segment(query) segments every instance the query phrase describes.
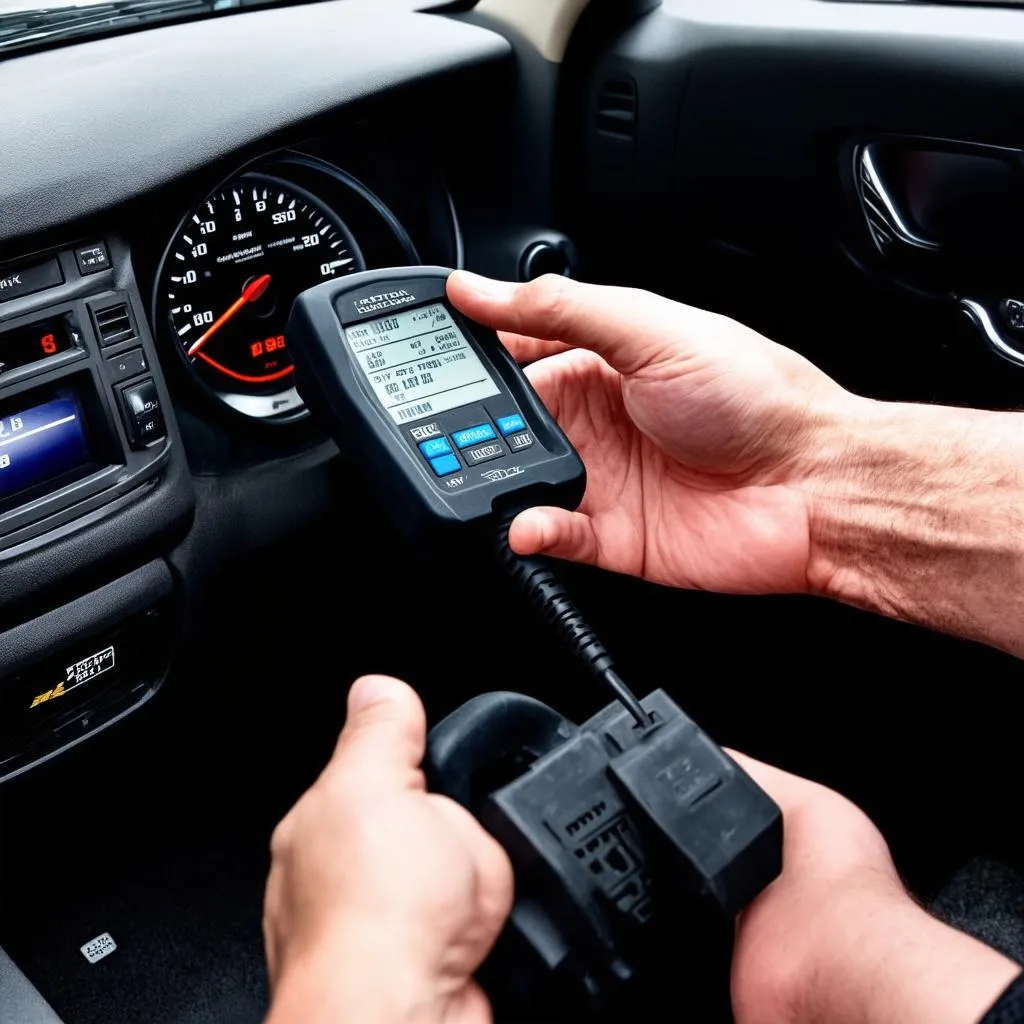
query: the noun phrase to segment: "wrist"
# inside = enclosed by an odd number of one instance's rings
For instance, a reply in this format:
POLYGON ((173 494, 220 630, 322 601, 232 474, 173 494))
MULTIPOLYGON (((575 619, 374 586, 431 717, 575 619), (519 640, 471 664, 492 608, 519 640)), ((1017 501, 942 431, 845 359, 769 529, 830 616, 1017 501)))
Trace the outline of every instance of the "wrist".
POLYGON ((821 916, 813 955, 801 975, 805 980, 794 996, 794 1020, 827 1020, 835 1024, 869 1021, 880 1024, 971 1024, 982 1017, 1019 972, 1020 967, 986 945, 932 918, 904 892, 893 889, 851 890, 834 900, 821 916))
POLYGON ((809 591, 877 612, 990 643, 1023 654, 1015 615, 1006 612, 1024 589, 1024 530, 1020 525, 1024 503, 1024 419, 1015 413, 992 413, 941 407, 884 403, 846 396, 831 416, 822 419, 803 478, 809 508, 810 538, 807 578, 809 591))
POLYGON ((416 958, 400 953, 398 946, 368 929, 350 940, 340 937, 331 942, 318 942, 314 948, 299 952, 282 966, 273 988, 272 1005, 265 1024, 335 1024, 340 1020, 371 1020, 386 1024, 429 1024, 442 1018, 439 1009, 443 1001, 434 985, 415 968, 416 958))

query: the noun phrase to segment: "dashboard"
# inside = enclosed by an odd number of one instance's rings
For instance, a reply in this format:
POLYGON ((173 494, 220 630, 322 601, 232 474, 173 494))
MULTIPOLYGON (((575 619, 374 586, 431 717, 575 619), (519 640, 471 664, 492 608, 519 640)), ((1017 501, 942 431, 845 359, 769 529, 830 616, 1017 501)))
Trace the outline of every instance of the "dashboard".
MULTIPOLYGON (((209 580, 332 516, 356 522, 369 511, 354 489, 346 457, 309 416, 294 380, 284 325, 291 302, 303 288, 364 269, 411 263, 460 266, 511 279, 576 263, 590 279, 645 287, 738 317, 811 356, 848 386, 878 396, 988 403, 1018 390, 1002 359, 996 370, 932 266, 873 242, 848 143, 871 143, 894 159, 881 169, 898 184, 901 147, 907 139, 968 140, 988 155, 1018 145, 1014 94, 1002 79, 1001 47, 1024 46, 1015 12, 918 9, 918 5, 730 2, 714 9, 698 0, 621 4, 593 4, 561 66, 460 2, 433 0, 324 0, 111 35, 0 60, 0 118, 0 746, 0 781, 25 772, 147 702, 167 677, 175 653, 195 639, 209 580), (942 91, 943 103, 919 106, 920 61, 942 91), (879 91, 865 48, 890 64, 896 89, 879 91), (912 53, 897 42, 911 35, 921 43, 912 53), (812 281, 790 302, 794 279, 812 281)), ((969 259, 989 290, 1016 276, 991 276, 991 262, 969 259)))
POLYGON ((144 704, 160 688, 193 621, 205 581, 230 562, 300 530, 331 507, 331 483, 345 457, 311 418, 297 388, 284 329, 293 300, 306 287, 363 270, 405 264, 462 265, 469 245, 479 266, 513 275, 525 243, 545 237, 544 209, 536 208, 535 228, 510 205, 509 227, 485 214, 523 168, 496 155, 509 149, 507 117, 476 126, 471 139, 446 129, 443 116, 469 91, 482 91, 498 114, 514 94, 509 44, 493 32, 405 4, 342 0, 101 39, 6 61, 0 67, 0 89, 42 74, 29 102, 2 122, 6 216, 0 220, 0 575, 0 780, 11 778, 69 748, 144 704), (87 74, 96 101, 83 106, 68 99, 87 74), (279 77, 273 90, 255 69, 270 65, 279 77), (223 69, 195 58, 215 47, 223 69), (139 121, 138 89, 153 96, 139 121), (225 61, 224 53, 245 50, 245 61, 225 61))

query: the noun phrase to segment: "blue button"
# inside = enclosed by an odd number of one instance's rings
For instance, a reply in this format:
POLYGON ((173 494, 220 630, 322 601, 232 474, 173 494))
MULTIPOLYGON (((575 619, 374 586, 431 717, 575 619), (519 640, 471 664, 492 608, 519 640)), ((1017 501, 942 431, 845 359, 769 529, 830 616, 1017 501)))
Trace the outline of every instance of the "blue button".
POLYGON ((526 425, 523 418, 519 413, 497 418, 496 423, 502 435, 506 436, 526 429, 526 425))
POLYGON ((441 477, 446 476, 461 470, 461 464, 458 459, 454 454, 450 454, 437 458, 431 459, 430 464, 436 476, 441 477))
POLYGON ((452 433, 452 440, 457 448, 462 449, 481 442, 495 440, 497 436, 491 424, 480 424, 452 433))
POLYGON ((417 446, 426 458, 431 459, 452 453, 452 449, 447 439, 443 437, 430 439, 422 442, 417 446))

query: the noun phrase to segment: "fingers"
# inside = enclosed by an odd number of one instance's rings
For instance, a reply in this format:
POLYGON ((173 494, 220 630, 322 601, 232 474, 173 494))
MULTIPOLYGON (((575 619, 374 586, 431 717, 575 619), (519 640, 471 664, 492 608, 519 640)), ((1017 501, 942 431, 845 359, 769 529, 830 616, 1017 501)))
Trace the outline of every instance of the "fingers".
POLYGON ((329 770, 341 769, 367 787, 386 785, 407 786, 420 777, 417 771, 424 755, 426 739, 426 717, 420 698, 407 684, 387 676, 365 676, 354 682, 349 694, 347 718, 329 770))
POLYGON ((538 507, 522 512, 512 523, 509 533, 509 543, 513 550, 520 555, 543 554, 585 564, 597 564, 599 553, 597 538, 591 518, 584 514, 556 508, 538 507))
POLYGON ((563 342, 595 351, 619 372, 629 374, 678 354, 686 329, 686 320, 708 315, 646 292, 585 284, 550 274, 522 285, 498 281, 458 270, 449 277, 447 287, 449 298, 465 315, 493 329, 522 336, 563 342))
POLYGON ((516 360, 521 364, 528 364, 561 352, 567 351, 570 347, 558 341, 529 337, 507 332, 501 332, 498 337, 516 360))
POLYGON ((500 924, 504 922, 512 908, 514 882, 511 862, 505 850, 465 808, 443 795, 431 794, 430 798, 439 812, 446 818, 449 826, 468 850, 478 870, 478 875, 485 883, 477 895, 481 903, 481 909, 488 918, 500 924))

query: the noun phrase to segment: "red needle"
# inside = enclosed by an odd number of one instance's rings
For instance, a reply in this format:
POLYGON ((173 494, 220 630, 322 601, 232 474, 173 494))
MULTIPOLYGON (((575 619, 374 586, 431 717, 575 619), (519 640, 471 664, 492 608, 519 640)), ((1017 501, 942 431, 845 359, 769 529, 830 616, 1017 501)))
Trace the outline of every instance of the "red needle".
POLYGON ((189 356, 195 355, 202 346, 227 322, 241 309, 247 304, 256 300, 262 296, 271 282, 271 275, 265 274, 252 281, 249 285, 245 287, 239 299, 234 302, 220 317, 211 324, 201 337, 196 340, 186 351, 189 356))

